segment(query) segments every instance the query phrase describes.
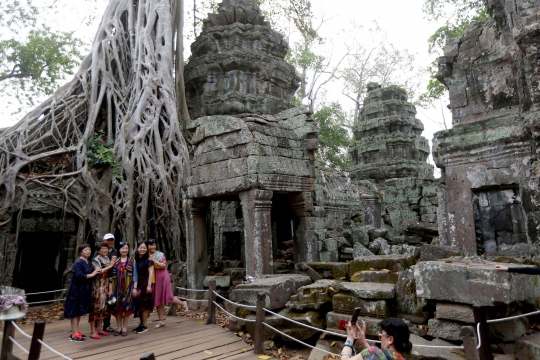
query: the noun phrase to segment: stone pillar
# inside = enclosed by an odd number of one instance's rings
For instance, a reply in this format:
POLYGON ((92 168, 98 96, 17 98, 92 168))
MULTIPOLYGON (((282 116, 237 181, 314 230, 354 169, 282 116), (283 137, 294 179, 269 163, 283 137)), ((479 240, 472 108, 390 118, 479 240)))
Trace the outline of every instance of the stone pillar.
POLYGON ((245 261, 246 273, 251 276, 257 277, 264 274, 273 274, 272 242, 271 219, 271 209, 273 192, 269 190, 261 190, 255 189, 239 193, 243 213, 244 223, 245 245, 245 261))
POLYGON ((367 194, 363 194, 361 197, 362 202, 363 214, 363 219, 364 225, 370 225, 376 228, 381 228, 381 205, 379 201, 378 197, 371 195, 367 194))
POLYGON ((186 219, 186 240, 187 280, 187 287, 194 289, 203 289, 203 281, 208 271, 207 239, 206 224, 207 205, 205 201, 196 199, 188 199, 183 202, 184 212, 186 219))
POLYGON ((324 228, 323 218, 313 217, 313 198, 311 192, 303 192, 301 193, 293 193, 288 196, 291 207, 298 218, 298 226, 294 240, 294 263, 305 262, 315 262, 319 261, 319 237, 315 231, 322 226, 324 228))

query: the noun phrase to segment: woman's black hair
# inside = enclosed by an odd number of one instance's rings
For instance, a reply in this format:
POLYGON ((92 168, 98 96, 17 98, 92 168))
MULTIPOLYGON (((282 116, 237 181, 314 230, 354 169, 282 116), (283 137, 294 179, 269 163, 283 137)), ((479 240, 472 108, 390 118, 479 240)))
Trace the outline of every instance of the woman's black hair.
POLYGON ((394 340, 393 346, 398 352, 403 353, 409 353, 412 349, 412 344, 409 340, 410 336, 410 332, 408 326, 403 320, 395 318, 389 318, 381 321, 381 329, 385 331, 389 336, 393 336, 394 340))
POLYGON ((128 247, 128 251, 129 251, 131 247, 130 246, 129 242, 120 242, 117 249, 118 251, 123 247, 127 245, 128 247))
POLYGON ((135 261, 140 261, 138 260, 144 259, 149 257, 148 248, 148 244, 147 246, 146 241, 140 241, 137 243, 137 247, 135 249, 135 261), (147 252, 141 257, 138 251, 138 249, 143 243, 147 248, 147 252))
POLYGON ((91 248, 91 245, 86 243, 78 245, 77 249, 79 256, 85 248, 91 248))

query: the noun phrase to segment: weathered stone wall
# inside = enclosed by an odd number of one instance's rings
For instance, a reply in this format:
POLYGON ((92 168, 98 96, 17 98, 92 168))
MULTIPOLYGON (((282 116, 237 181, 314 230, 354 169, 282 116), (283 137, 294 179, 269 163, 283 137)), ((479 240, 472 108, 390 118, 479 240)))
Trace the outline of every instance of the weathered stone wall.
POLYGON ((454 128, 450 130, 437 133, 434 139, 434 159, 442 171, 442 179, 447 189, 446 202, 440 212, 444 243, 462 249, 469 254, 483 253, 494 254, 534 255, 537 250, 540 221, 540 194, 538 187, 540 176, 540 163, 538 159, 540 132, 539 108, 540 100, 539 80, 540 76, 540 23, 537 16, 540 6, 537 2, 517 0, 486 0, 494 18, 469 26, 462 37, 450 40, 445 50, 445 56, 440 57, 438 79, 448 87, 454 128))
POLYGON ((294 67, 284 61, 289 46, 281 34, 271 29, 269 23, 265 21, 259 9, 249 0, 225 0, 219 6, 219 14, 209 14, 209 18, 204 21, 204 29, 191 46, 192 54, 184 71, 187 102, 191 118, 196 118, 208 115, 249 113, 262 114, 274 114, 292 107, 291 102, 300 82, 294 67))

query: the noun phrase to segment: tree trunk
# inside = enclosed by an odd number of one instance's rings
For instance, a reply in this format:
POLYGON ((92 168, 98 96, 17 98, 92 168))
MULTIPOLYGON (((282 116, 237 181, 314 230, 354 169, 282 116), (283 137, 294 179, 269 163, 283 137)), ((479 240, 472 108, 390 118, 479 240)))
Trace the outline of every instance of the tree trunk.
POLYGON ((89 221, 90 229, 78 232, 78 242, 86 242, 89 230, 99 240, 105 232, 114 232, 132 244, 139 240, 145 240, 152 235, 166 248, 174 250, 170 257, 183 257, 180 244, 182 236, 181 189, 189 175, 189 160, 187 144, 183 137, 178 114, 187 119, 183 82, 182 30, 183 8, 182 0, 177 0, 174 17, 170 0, 110 0, 89 54, 72 80, 60 88, 46 101, 28 114, 18 123, 0 134, 0 225, 9 223, 15 213, 24 208, 25 202, 19 194, 26 191, 26 184, 45 189, 64 198, 59 204, 51 202, 50 206, 75 214, 85 223, 89 221), (97 130, 103 130, 113 144, 118 168, 90 165, 87 144, 97 130), (171 69, 176 69, 176 82, 171 69))

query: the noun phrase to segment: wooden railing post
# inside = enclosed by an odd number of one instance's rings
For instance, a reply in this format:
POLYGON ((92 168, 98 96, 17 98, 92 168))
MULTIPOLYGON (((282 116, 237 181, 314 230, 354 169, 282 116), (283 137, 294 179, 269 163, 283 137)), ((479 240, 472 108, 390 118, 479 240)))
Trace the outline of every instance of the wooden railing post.
POLYGON ((14 337, 15 329, 13 325, 12 321, 8 320, 5 321, 4 332, 2 341, 2 345, 0 353, 0 360, 8 360, 10 359, 12 354, 13 344, 9 338, 11 335, 12 339, 14 337))
POLYGON ((478 353, 476 348, 477 344, 475 331, 474 327, 470 326, 463 326, 461 329, 461 333, 463 337, 463 344, 465 356, 466 360, 479 360, 478 353))
POLYGON ((216 280, 212 280, 209 282, 208 299, 208 314, 207 325, 210 324, 216 324, 216 307, 214 303, 216 299, 215 293, 214 292, 216 289, 216 280))
POLYGON ((149 353, 151 354, 147 354, 140 358, 140 360, 155 360, 155 356, 154 353, 149 353))
POLYGON ((38 360, 40 359, 42 344, 37 340, 43 340, 45 329, 46 321, 40 320, 34 324, 34 328, 32 336, 31 343, 28 356, 28 360, 38 360))
POLYGON ((256 315, 256 319, 254 333, 254 350, 255 354, 264 354, 264 332, 265 330, 263 325, 265 318, 266 294, 260 292, 257 296, 256 315))
POLYGON ((486 307, 477 306, 473 306, 473 312, 475 325, 478 326, 480 323, 480 332, 478 335, 479 340, 481 343, 480 349, 478 351, 479 360, 493 360, 493 356, 491 350, 491 346, 489 338, 486 315, 486 307))

